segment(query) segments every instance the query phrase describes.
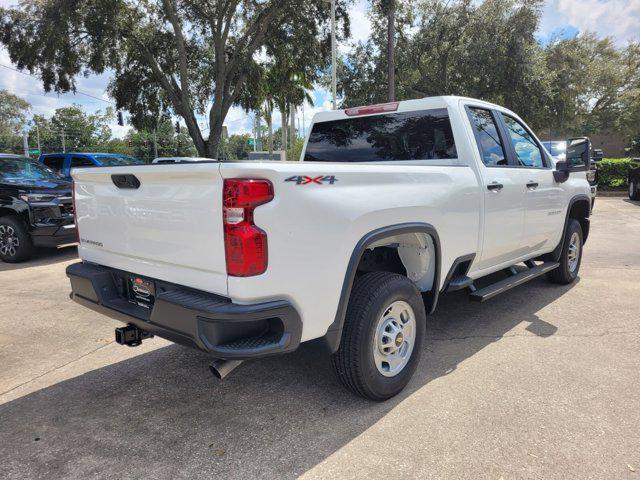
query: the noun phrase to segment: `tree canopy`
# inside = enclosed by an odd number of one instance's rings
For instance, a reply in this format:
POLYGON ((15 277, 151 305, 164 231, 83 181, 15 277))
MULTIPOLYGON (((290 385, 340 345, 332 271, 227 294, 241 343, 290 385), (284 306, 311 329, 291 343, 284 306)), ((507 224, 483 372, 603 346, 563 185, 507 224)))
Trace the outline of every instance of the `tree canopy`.
MULTIPOLYGON (((258 85, 264 72, 262 59, 286 57, 289 63, 298 67, 311 81, 327 63, 330 50, 329 7, 325 0, 148 0, 136 2, 121 0, 25 0, 18 8, 0 9, 1 42, 7 47, 11 59, 18 67, 40 75, 46 91, 64 92, 75 89, 75 78, 81 74, 113 71, 110 91, 119 107, 131 111, 134 126, 141 128, 155 126, 161 113, 171 111, 182 117, 199 155, 213 157, 217 155, 224 120, 231 106, 251 96, 251 90, 258 85), (208 125, 204 128, 198 121, 199 114, 208 125)), ((349 22, 344 0, 338 2, 337 14, 343 37, 349 34, 349 22)))

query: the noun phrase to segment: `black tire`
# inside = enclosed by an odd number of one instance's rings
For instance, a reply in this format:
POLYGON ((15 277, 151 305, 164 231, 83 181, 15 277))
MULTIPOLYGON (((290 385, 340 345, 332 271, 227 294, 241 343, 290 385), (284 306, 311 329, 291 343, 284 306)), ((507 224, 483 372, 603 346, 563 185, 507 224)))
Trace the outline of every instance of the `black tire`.
POLYGON ((343 385, 354 393, 371 400, 382 401, 397 395, 408 383, 418 365, 423 345, 426 328, 426 316, 424 304, 420 292, 409 279, 401 275, 385 272, 372 272, 364 275, 356 281, 349 300, 340 346, 337 352, 332 355, 332 364, 339 379, 343 385), (374 360, 374 351, 378 326, 390 306, 398 301, 404 302, 410 306, 415 318, 415 338, 413 349, 407 354, 408 360, 395 376, 385 376, 378 369, 374 360))
POLYGON ((33 254, 33 245, 32 240, 24 224, 19 218, 11 216, 0 217, 0 259, 8 263, 18 263, 29 259, 33 254))
POLYGON ((570 218, 568 223, 563 242, 563 246, 561 256, 559 260, 560 266, 546 274, 548 280, 553 283, 564 285, 572 283, 577 278, 581 262, 583 248, 583 232, 580 224, 576 219, 570 218), (577 254, 577 262, 573 268, 571 268, 570 248, 571 240, 574 235, 578 235, 579 247, 577 254))
POLYGON ((638 183, 634 180, 629 180, 629 198, 632 200, 640 200, 640 191, 638 183))

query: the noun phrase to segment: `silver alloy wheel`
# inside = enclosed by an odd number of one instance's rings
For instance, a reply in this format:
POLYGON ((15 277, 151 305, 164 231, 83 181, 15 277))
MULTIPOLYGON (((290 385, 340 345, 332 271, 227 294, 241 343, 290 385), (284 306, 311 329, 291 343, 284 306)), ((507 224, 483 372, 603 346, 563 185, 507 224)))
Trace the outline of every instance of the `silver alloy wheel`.
POLYGON ((17 249, 19 246, 19 239, 13 227, 9 225, 0 225, 0 254, 10 256, 15 256, 17 249))
POLYGON ((568 266, 571 273, 575 273, 577 269, 580 256, 580 247, 581 249, 580 241, 580 237, 578 233, 574 232, 571 236, 568 249, 568 266))
POLYGON ((632 198, 635 196, 635 184, 632 180, 630 183, 629 181, 629 197, 632 198))
POLYGON ((409 361, 415 344, 416 334, 416 317, 412 308, 407 302, 398 300, 387 307, 378 322, 374 339, 373 354, 376 367, 381 374, 387 377, 393 377, 402 371, 409 361))

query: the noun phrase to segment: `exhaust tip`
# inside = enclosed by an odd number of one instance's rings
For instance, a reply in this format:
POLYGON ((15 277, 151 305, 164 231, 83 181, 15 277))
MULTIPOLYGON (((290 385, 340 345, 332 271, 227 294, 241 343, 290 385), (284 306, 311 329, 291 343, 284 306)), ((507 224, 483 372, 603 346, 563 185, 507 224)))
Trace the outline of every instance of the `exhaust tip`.
POLYGON ((217 359, 212 361, 209 368, 215 378, 219 380, 223 379, 227 376, 241 364, 244 362, 241 360, 227 360, 217 359))

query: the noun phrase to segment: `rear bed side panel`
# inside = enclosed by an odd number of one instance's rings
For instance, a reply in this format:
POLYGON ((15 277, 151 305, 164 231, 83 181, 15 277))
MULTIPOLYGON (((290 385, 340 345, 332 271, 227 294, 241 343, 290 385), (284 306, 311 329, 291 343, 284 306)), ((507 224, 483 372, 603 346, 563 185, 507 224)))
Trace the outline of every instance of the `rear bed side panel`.
POLYGON ((349 259, 360 239, 373 230, 402 223, 425 222, 436 227, 442 246, 442 277, 456 258, 477 251, 480 197, 476 178, 472 170, 465 166, 445 166, 317 163, 309 162, 222 163, 220 172, 224 178, 267 178, 274 184, 275 199, 255 210, 255 224, 267 231, 269 264, 266 274, 247 278, 228 277, 228 293, 235 303, 248 303, 272 299, 285 299, 290 301, 301 315, 303 323, 302 341, 323 336, 335 317, 349 259), (336 176, 333 184, 328 182, 304 184, 286 180, 299 175, 315 178, 322 176, 336 176))
POLYGON ((203 290, 221 295, 227 295, 227 280, 223 238, 222 211, 222 183, 218 163, 178 164, 74 170, 73 175, 76 185, 76 203, 80 240, 79 255, 83 260, 203 290), (138 189, 117 188, 111 178, 111 174, 134 174, 141 184, 138 189))

